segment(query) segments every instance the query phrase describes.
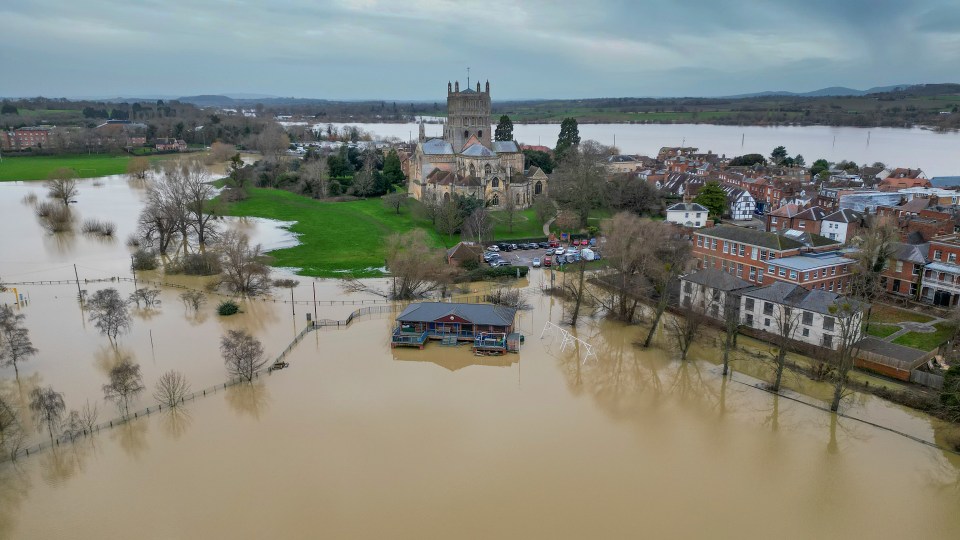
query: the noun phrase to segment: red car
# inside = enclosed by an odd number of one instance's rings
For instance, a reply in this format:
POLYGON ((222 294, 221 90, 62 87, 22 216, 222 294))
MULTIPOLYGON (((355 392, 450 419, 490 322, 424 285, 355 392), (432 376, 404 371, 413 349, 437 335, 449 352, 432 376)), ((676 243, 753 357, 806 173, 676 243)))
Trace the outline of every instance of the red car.
POLYGON ((552 266, 552 258, 549 256, 545 256, 542 263, 544 267, 548 267, 552 266))
POLYGON ((559 241, 554 240, 549 242, 549 247, 554 248, 556 248, 560 246, 560 245, 559 241))

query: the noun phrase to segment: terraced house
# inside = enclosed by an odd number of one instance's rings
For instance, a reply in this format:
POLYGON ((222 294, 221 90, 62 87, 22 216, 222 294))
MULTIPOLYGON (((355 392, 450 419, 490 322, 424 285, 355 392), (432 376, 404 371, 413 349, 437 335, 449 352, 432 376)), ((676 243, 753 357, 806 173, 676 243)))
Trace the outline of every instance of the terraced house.
MULTIPOLYGON (((829 282, 844 278, 844 273, 839 267, 850 262, 843 263, 831 257, 818 260, 815 265, 804 271, 800 261, 787 258, 835 250, 840 244, 815 234, 790 231, 784 234, 770 233, 728 225, 699 229, 694 233, 693 254, 699 269, 713 268, 726 272, 754 284, 760 285, 774 281, 787 281, 797 283, 807 288, 822 288, 829 291, 829 282), (818 270, 815 279, 812 273, 813 269, 818 270), (811 272, 808 278, 805 271, 811 272)), ((832 287, 837 288, 841 284, 834 282, 832 287)))

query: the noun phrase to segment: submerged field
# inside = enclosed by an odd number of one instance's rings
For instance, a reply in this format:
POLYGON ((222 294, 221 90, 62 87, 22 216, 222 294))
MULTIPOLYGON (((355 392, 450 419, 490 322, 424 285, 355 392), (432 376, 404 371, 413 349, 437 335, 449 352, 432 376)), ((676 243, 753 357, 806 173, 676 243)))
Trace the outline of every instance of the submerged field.
POLYGON ((5 157, 0 164, 0 181, 29 180, 46 180, 51 173, 60 168, 66 168, 73 169, 80 178, 88 178, 120 174, 126 173, 128 164, 132 157, 128 155, 75 155, 71 156, 29 156, 5 157))

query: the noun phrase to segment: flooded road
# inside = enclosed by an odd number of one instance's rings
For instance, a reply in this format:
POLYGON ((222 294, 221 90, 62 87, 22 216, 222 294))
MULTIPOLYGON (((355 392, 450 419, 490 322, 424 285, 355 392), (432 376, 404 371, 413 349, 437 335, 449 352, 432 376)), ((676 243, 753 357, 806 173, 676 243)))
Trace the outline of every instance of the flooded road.
MULTIPOLYGON (((313 331, 289 355, 290 368, 185 404, 182 410, 151 415, 85 439, 0 466, 0 538, 598 538, 960 538, 960 458, 902 436, 810 407, 828 394, 826 388, 801 378, 788 378, 786 397, 773 396, 752 386, 765 374, 744 338, 730 379, 719 376, 717 348, 708 334, 681 364, 665 340, 648 351, 634 346, 644 329, 585 318, 575 332, 598 352, 584 363, 582 349, 561 350, 556 335, 540 336, 546 321, 561 322, 562 302, 538 293, 536 274, 526 284, 531 310, 520 313, 518 327, 528 338, 519 356, 475 357, 465 348, 390 349, 391 313, 363 317, 346 329, 313 331)), ((226 329, 243 327, 263 341, 269 357, 278 354, 303 326, 312 305, 281 303, 290 291, 277 291, 275 300, 245 302, 243 314, 223 319, 214 314, 215 297, 197 316, 186 312, 175 288, 163 288, 159 310, 135 313, 133 327, 115 350, 81 317, 74 284, 21 287, 30 299, 23 311, 39 354, 21 368, 21 386, 52 385, 65 394, 68 409, 98 400, 103 420, 116 417, 116 408, 101 399, 107 368, 123 353, 141 364, 148 389, 138 403, 146 406, 155 378, 168 369, 182 370, 196 390, 226 380, 217 340, 226 329)), ((79 234, 68 254, 33 228, 37 219, 20 211, 22 191, 42 186, 0 186, 0 223, 24 227, 19 236, 5 236, 0 275, 10 282, 32 275, 58 276, 73 264, 125 276, 128 251, 121 240, 105 247, 79 234)), ((926 416, 865 395, 855 395, 843 408, 847 414, 894 428, 924 440, 940 442, 949 428, 926 416)), ((130 226, 117 216, 137 214, 127 207, 83 206, 93 189, 117 190, 122 205, 137 205, 133 187, 109 184, 81 192, 77 212, 111 211, 123 238, 130 226)), ((353 302, 374 301, 375 295, 342 292, 335 281, 318 280, 317 298, 353 302)), ((318 305, 319 318, 341 319, 361 304, 318 305)), ((302 280, 293 293, 299 302, 312 299, 313 280, 302 280)), ((89 290, 108 285, 132 293, 132 282, 82 284, 89 290)), ((0 382, 7 391, 19 391, 11 373, 2 372, 0 382)), ((163 279, 195 287, 197 278, 168 277, 163 279)))

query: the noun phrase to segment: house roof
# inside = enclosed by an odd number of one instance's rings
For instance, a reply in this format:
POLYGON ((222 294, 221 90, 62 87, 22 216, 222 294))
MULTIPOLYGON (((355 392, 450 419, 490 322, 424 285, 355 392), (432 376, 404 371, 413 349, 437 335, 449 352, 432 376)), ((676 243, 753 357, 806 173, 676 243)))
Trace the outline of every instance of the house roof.
POLYGON ((929 252, 929 243, 921 244, 896 244, 893 258, 896 260, 911 262, 915 264, 926 264, 926 256, 929 252))
POLYGON ((724 291, 730 291, 743 289, 753 287, 752 284, 727 272, 711 268, 707 268, 683 276, 681 280, 724 291))
POLYGON ((813 206, 802 211, 798 213, 793 217, 796 219, 802 219, 809 220, 820 221, 824 219, 826 215, 826 211, 819 206, 813 206))
POLYGON ((483 247, 473 242, 461 242, 446 250, 447 258, 453 258, 459 260, 474 259, 478 258, 483 252, 483 247))
POLYGON ((779 217, 792 217, 798 213, 799 209, 798 205, 794 204, 786 204, 775 210, 769 213, 770 216, 779 217))
POLYGON ((811 254, 806 254, 770 260, 768 264, 781 267, 800 272, 842 264, 852 264, 852 260, 841 255, 840 252, 827 252, 829 253, 811 254))
POLYGON ((862 220, 862 214, 851 209, 842 209, 828 215, 823 218, 823 221, 837 222, 842 223, 854 223, 862 220))
POLYGON ((817 247, 835 244, 839 245, 839 242, 817 234, 793 229, 786 229, 773 234, 785 236, 795 241, 799 242, 803 245, 809 247, 817 247))
POLYGON ((496 153, 492 150, 486 147, 479 143, 475 143, 465 148, 461 153, 462 155, 472 157, 496 157, 496 153))
POLYGON ((666 211, 703 212, 708 212, 709 210, 705 207, 697 203, 677 203, 667 208, 666 211))
POLYGON ((722 225, 698 231, 696 234, 753 245, 768 249, 781 250, 798 249, 804 246, 802 243, 784 236, 773 233, 769 233, 743 227, 738 227, 730 225, 722 225))
POLYGON ((448 316, 455 316, 469 321, 475 324, 499 326, 509 326, 513 324, 517 309, 489 304, 476 304, 433 302, 423 302, 408 305, 397 317, 397 321, 408 322, 432 322, 448 316))
MULTIPOLYGON (((830 307, 835 304, 841 296, 834 292, 817 290, 807 290, 800 286, 784 282, 776 282, 771 285, 744 291, 742 295, 799 309, 830 315, 830 307)), ((856 300, 847 299, 852 303, 856 300)))

